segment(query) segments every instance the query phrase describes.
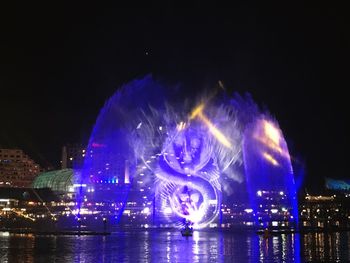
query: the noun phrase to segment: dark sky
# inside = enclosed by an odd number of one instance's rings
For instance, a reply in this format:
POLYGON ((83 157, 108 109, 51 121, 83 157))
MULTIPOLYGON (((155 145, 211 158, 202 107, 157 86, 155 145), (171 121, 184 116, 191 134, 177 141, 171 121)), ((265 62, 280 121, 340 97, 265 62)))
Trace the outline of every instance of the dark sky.
POLYGON ((31 1, 25 5, 1 6, 0 65, 0 146, 22 148, 43 166, 58 165, 62 145, 66 143, 85 142, 88 137, 101 107, 120 85, 151 72, 154 76, 198 88, 212 85, 221 79, 229 91, 249 92, 258 104, 266 107, 277 119, 289 143, 291 153, 305 165, 305 186, 309 189, 322 189, 325 176, 337 178, 349 178, 348 168, 349 131, 346 111, 349 101, 346 91, 349 87, 350 25, 345 7, 331 2, 314 5, 261 1, 258 5, 234 4, 230 7, 205 6, 199 2, 182 8, 166 3, 139 8, 122 8, 117 6, 78 4, 36 4, 31 1))

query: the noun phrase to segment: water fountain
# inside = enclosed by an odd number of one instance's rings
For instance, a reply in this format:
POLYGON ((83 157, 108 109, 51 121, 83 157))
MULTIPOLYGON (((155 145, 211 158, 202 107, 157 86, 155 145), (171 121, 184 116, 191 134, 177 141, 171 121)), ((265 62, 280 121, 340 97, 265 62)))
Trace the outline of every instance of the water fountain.
POLYGON ((77 195, 77 207, 76 212, 78 219, 88 221, 89 217, 110 222, 132 225, 138 222, 144 226, 180 226, 189 221, 196 228, 221 225, 223 216, 231 212, 236 204, 245 204, 244 213, 253 216, 257 224, 270 221, 274 215, 280 215, 286 221, 297 220, 296 195, 293 172, 286 142, 276 120, 258 109, 257 105, 249 98, 243 98, 237 95, 230 97, 222 91, 205 96, 199 93, 197 98, 187 98, 185 92, 181 92, 181 87, 169 87, 153 80, 151 75, 123 86, 107 101, 100 113, 91 135, 77 195), (271 198, 270 203, 262 202, 263 198, 271 198), (237 196, 238 192, 247 194, 237 196))

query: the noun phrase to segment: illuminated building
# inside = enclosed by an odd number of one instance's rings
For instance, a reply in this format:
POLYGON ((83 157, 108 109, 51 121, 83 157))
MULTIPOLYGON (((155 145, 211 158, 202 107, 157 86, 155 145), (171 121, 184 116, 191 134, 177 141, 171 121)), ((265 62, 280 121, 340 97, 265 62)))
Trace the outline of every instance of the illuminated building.
POLYGON ((344 228, 348 229, 350 226, 350 194, 346 194, 337 192, 330 195, 306 195, 305 198, 301 202, 299 209, 300 215, 300 223, 301 227, 314 229, 321 228, 319 229, 330 228, 344 228))
POLYGON ((68 144, 62 147, 61 162, 61 169, 72 168, 81 168, 84 162, 85 157, 86 153, 85 151, 85 147, 82 146, 77 144, 68 144))
POLYGON ((0 149, 0 187, 29 187, 32 182, 41 169, 40 166, 36 163, 27 155, 20 149, 0 149))

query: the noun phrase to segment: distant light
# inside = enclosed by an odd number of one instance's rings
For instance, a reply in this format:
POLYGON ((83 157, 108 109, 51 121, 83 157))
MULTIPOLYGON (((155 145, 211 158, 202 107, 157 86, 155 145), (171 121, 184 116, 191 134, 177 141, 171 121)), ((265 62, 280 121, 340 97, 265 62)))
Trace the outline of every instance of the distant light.
POLYGON ((244 210, 246 213, 252 213, 253 211, 253 209, 248 208, 244 210))
POLYGON ((68 159, 71 161, 74 159, 71 157, 68 159))
POLYGON ((258 192, 257 190, 257 195, 260 196, 262 196, 262 191, 260 189, 258 192))
POLYGON ((282 196, 285 194, 283 193, 285 192, 281 191, 278 193, 282 196))
POLYGON ((271 209, 271 211, 270 209, 271 213, 275 214, 276 213, 278 212, 278 209, 271 209))
POLYGON ((150 215, 150 209, 151 208, 147 207, 143 209, 143 213, 148 215, 149 213, 150 215))

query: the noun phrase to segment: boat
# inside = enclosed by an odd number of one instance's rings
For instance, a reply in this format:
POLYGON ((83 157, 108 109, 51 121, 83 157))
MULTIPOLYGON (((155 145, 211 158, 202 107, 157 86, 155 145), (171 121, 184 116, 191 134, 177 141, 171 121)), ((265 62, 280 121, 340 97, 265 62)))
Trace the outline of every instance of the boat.
POLYGON ((190 224, 186 224, 185 226, 181 231, 182 236, 192 236, 193 234, 193 228, 188 225, 190 224))

